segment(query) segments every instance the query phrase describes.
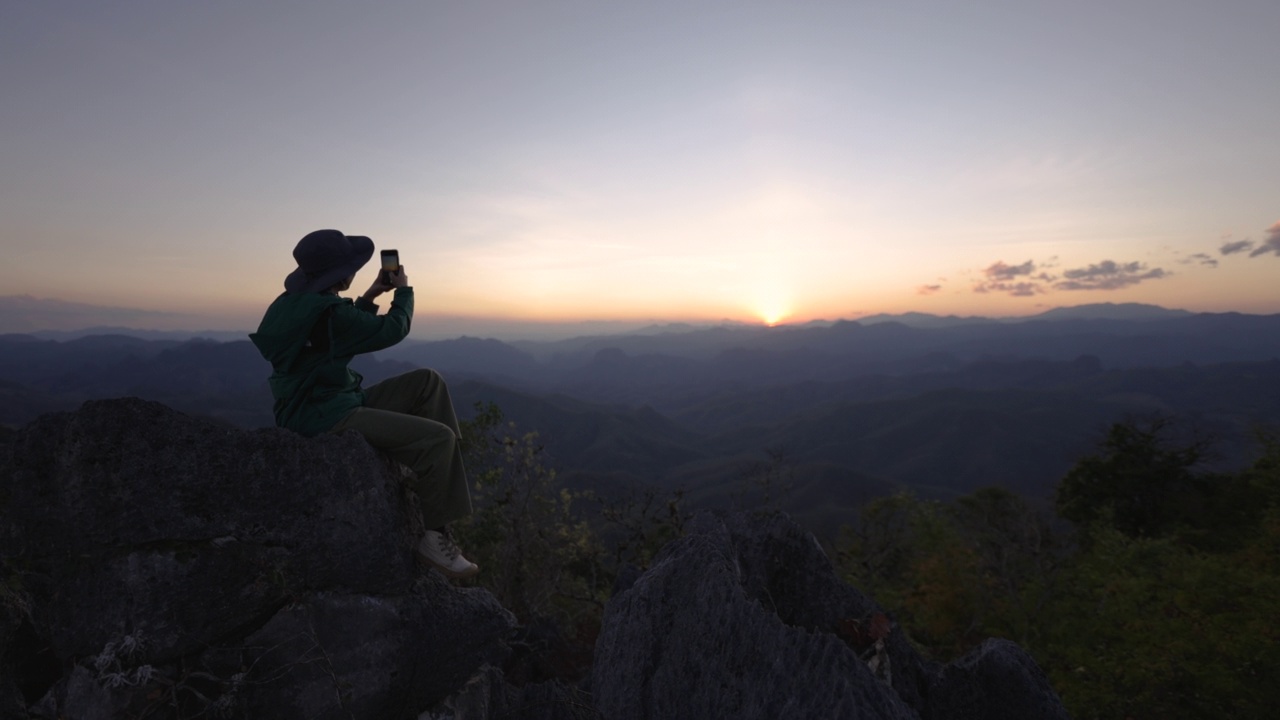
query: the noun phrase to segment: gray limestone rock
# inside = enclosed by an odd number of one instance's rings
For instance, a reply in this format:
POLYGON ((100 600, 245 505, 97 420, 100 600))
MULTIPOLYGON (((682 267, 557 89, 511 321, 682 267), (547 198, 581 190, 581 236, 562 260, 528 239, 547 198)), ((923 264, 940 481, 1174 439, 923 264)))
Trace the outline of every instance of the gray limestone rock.
POLYGON ((941 677, 934 687, 931 695, 932 705, 939 710, 935 716, 949 720, 1020 720, 1024 718, 1068 718, 1066 713, 1044 674, 1030 656, 1016 644, 1007 640, 989 639, 973 651, 943 668, 941 677))
POLYGON ((23 720, 27 717, 21 692, 15 680, 15 660, 19 629, 27 620, 29 609, 26 599, 21 592, 9 587, 6 581, 9 579, 0 574, 0 720, 23 720))
POLYGON ((703 514, 690 523, 688 535, 666 546, 649 571, 609 603, 597 645, 592 684, 596 705, 609 719, 709 717, 762 718, 918 718, 941 720, 1068 717, 1032 658, 1014 644, 995 640, 946 668, 922 660, 875 602, 838 580, 817 541, 781 514, 703 514))
MULTIPOLYGON (((18 573, 32 603, 25 629, 47 653, 44 700, 27 697, 30 717, 144 716, 150 717, 413 718, 462 686, 479 667, 501 661, 515 619, 485 590, 455 588, 433 573, 424 575, 415 565, 411 546, 422 528, 398 465, 388 462, 355 433, 309 439, 275 428, 247 432, 179 413, 159 404, 131 398, 87 403, 77 412, 43 416, 12 438, 12 456, 0 472, 0 539, 6 571, 18 573)), ((24 693, 39 687, 41 678, 23 677, 24 693)), ((11 657, 5 661, 20 667, 33 657, 11 657)))
POLYGON ((592 684, 596 705, 610 720, 713 717, 756 718, 916 718, 916 713, 860 659, 857 652, 824 626, 806 627, 810 608, 796 601, 821 551, 811 536, 805 536, 775 516, 751 528, 745 515, 722 519, 700 515, 687 536, 670 544, 645 574, 609 604, 597 645, 592 684), (788 587, 790 581, 802 582, 800 587, 788 587))
POLYGON ((452 590, 444 580, 432 574, 408 595, 385 598, 322 593, 282 610, 244 642, 243 666, 250 669, 241 681, 246 716, 286 720, 325 717, 387 718, 410 717, 462 686, 485 663, 501 663, 506 651, 493 640, 504 635, 514 619, 484 590, 452 590))
POLYGON ((127 399, 89 402, 78 412, 46 415, 20 431, 5 481, 11 497, 3 532, 32 573, 33 591, 49 599, 38 607, 60 656, 95 654, 111 641, 128 635, 145 638, 145 660, 155 662, 182 656, 246 625, 259 624, 291 596, 313 589, 346 588, 354 592, 388 594, 405 592, 415 576, 410 550, 411 524, 396 474, 357 434, 308 439, 277 428, 247 432, 183 415, 157 403, 127 399))

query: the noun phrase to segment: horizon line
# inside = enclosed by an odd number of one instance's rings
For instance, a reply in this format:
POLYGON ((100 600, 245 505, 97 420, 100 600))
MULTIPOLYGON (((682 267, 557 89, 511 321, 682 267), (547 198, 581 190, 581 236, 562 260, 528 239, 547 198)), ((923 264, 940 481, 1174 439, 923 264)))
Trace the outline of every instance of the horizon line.
MULTIPOLYGON (((579 337, 619 335, 685 327, 696 331, 721 327, 785 330, 875 319, 888 323, 897 318, 913 318, 962 321, 1014 322, 1033 319, 1055 311, 1088 308, 1124 308, 1156 311, 1161 314, 1209 315, 1218 314, 1271 315, 1280 313, 1252 313, 1240 311, 1195 311, 1137 302, 1118 303, 1105 302, 1037 308, 1035 313, 1016 315, 966 315, 908 311, 896 313, 855 313, 848 317, 825 318, 769 323, 728 318, 666 319, 605 319, 549 320, 422 313, 415 316, 429 324, 446 326, 423 332, 411 332, 407 340, 428 341, 469 338, 541 342, 572 339, 579 337)), ((107 322, 85 322, 74 327, 38 327, 29 321, 24 327, 0 328, 0 335, 44 336, 49 339, 71 336, 82 337, 95 335, 154 336, 185 336, 190 339, 203 337, 214 339, 236 336, 247 337, 255 328, 244 327, 188 329, 199 325, 161 329, 107 322)), ((154 317, 158 315, 196 321, 202 314, 143 310, 137 312, 154 317)), ((98 310, 129 311, 133 309, 54 300, 58 304, 98 310)), ((40 300, 29 296, 21 296, 28 300, 40 300)))

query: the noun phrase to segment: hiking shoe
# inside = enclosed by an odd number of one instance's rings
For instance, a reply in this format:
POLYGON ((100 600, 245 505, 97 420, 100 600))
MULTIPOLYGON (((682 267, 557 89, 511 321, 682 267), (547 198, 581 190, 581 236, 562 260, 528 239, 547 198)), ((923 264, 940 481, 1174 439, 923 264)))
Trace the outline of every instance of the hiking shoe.
POLYGON ((446 528, 445 532, 428 530, 417 546, 417 553, 428 565, 438 570, 449 578, 467 578, 479 573, 479 566, 463 557, 459 548, 455 542, 450 531, 446 528))

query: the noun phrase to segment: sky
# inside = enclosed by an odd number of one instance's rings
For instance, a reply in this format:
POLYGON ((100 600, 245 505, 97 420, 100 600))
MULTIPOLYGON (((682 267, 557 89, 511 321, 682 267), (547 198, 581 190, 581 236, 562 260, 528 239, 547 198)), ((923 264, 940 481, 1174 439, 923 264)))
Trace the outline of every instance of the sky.
MULTIPOLYGON (((327 2, 75 2, 7 0, 0 4, 0 295, 136 309, 213 328, 252 329, 292 269, 294 243, 311 230, 332 227, 398 250, 416 292, 416 327, 480 328, 498 318, 524 322, 736 320, 773 323, 903 312, 1011 317, 1093 302, 1141 302, 1200 311, 1280 312, 1280 58, 1275 49, 1280 7, 1276 0, 1026 0, 783 2, 327 2)), ((356 278, 357 292, 374 280, 372 265, 356 278)))

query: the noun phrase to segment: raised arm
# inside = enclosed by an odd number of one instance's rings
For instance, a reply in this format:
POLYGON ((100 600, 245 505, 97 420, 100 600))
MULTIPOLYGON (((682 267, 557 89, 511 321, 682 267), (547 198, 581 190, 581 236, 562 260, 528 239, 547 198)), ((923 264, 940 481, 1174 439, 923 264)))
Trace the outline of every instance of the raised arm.
POLYGON ((339 305, 333 316, 333 353, 337 358, 382 350, 397 344, 409 334, 414 305, 413 289, 408 283, 407 275, 402 268, 400 272, 392 275, 390 284, 381 283, 379 277, 353 305, 339 305), (385 314, 377 315, 378 307, 372 300, 390 290, 395 290, 391 306, 385 314))

